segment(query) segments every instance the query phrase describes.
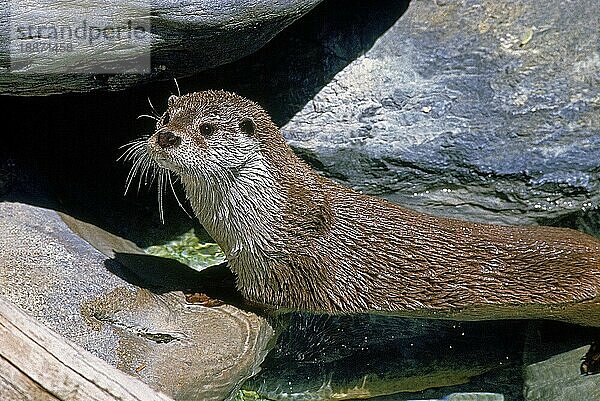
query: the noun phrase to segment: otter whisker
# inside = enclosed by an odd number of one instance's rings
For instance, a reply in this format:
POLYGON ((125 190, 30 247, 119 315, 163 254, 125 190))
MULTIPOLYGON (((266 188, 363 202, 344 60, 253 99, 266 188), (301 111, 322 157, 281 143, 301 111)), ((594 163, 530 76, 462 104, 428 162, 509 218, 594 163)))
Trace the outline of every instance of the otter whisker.
POLYGON ((160 118, 160 116, 158 112, 157 112, 150 99, 150 97, 147 98, 147 99, 152 111, 157 118, 160 118))
POLYGON ((146 157, 143 153, 140 153, 135 159, 131 169, 130 170, 126 180, 125 196, 126 195, 133 180, 140 170, 140 168, 147 159, 147 155, 146 157))
POLYGON ((133 166, 131 170, 130 170, 126 179, 126 184, 124 192, 124 195, 127 195, 128 192, 133 179, 134 178, 136 174, 133 170, 133 166))
POLYGON ((145 138, 141 137, 143 138, 138 138, 125 144, 120 146, 118 149, 122 149, 130 146, 139 144, 144 142, 145 138))
MULTIPOLYGON (((172 177, 169 170, 159 166, 149 155, 146 148, 149 134, 121 146, 120 149, 126 148, 116 161, 132 161, 132 165, 128 173, 126 180, 125 194, 128 193, 135 178, 138 177, 137 190, 138 194, 142 186, 151 186, 157 178, 157 185, 160 221, 164 224, 164 195, 168 184, 179 206, 188 217, 192 218, 179 199, 175 190, 172 177)), ((146 117, 154 117, 146 115, 146 117)))
POLYGON ((144 185, 149 186, 153 184, 156 174, 156 172, 158 168, 149 161, 147 166, 144 172, 144 185))
POLYGON ((159 171, 158 178, 158 194, 159 214, 160 220, 163 225, 165 222, 164 218, 163 197, 164 177, 165 171, 166 170, 162 169, 159 171))
POLYGON ((181 96, 181 93, 179 85, 177 80, 175 77, 173 78, 177 89, 178 98, 179 97, 181 96))
POLYGON ((134 178, 137 174, 137 170, 139 166, 133 166, 131 170, 130 170, 126 179, 126 185, 124 193, 125 196, 128 193, 130 186, 134 178))
POLYGON ((177 195, 173 185, 173 181, 172 179, 171 172, 167 170, 167 175, 171 190, 179 206, 191 220, 192 218, 193 217, 189 214, 180 201, 177 195))
POLYGON ((126 161, 130 160, 134 154, 139 153, 140 150, 143 151, 144 142, 139 142, 141 143, 135 143, 133 144, 126 150, 117 159, 119 162, 122 158, 125 162, 126 161))
POLYGON ((148 118, 152 119, 156 121, 160 121, 160 118, 156 116, 146 114, 142 114, 138 116, 137 119, 144 118, 148 118))
POLYGON ((163 171, 163 168, 155 164, 153 164, 151 172, 150 172, 148 185, 151 186, 154 182, 155 181, 157 176, 162 169, 163 171))
POLYGON ((128 180, 132 178, 131 176, 137 174, 137 171, 136 171, 139 167, 143 160, 143 154, 142 154, 138 152, 133 152, 127 160, 131 159, 133 163, 129 171, 129 173, 127 179, 128 180))
POLYGON ((158 166, 149 156, 142 145, 146 143, 135 143, 126 151, 128 152, 125 156, 125 160, 130 159, 134 161, 126 179, 126 183, 125 194, 127 194, 135 178, 138 177, 137 190, 139 194, 142 185, 147 186, 151 186, 155 179, 158 178, 157 187, 157 195, 159 207, 159 214, 160 220, 164 225, 164 195, 168 179, 171 186, 177 202, 187 215, 189 215, 177 197, 172 184, 172 180, 169 174, 168 170, 158 166))
POLYGON ((137 139, 137 140, 131 142, 127 144, 120 147, 118 148, 121 149, 126 149, 120 157, 123 157, 123 155, 128 153, 135 149, 140 148, 138 147, 143 146, 145 141, 141 139, 137 139))
POLYGON ((139 178, 137 192, 139 193, 142 183, 143 182, 145 186, 148 185, 147 176, 148 178, 148 172, 153 166, 151 161, 147 158, 145 158, 141 167, 141 171, 139 175, 139 178))

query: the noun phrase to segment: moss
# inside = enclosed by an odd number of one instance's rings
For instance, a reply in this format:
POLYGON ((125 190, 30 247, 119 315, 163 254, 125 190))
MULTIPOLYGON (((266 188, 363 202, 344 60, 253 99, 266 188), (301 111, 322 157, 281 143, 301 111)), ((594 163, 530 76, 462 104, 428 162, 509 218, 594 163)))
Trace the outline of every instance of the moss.
POLYGON ((202 241, 195 233, 192 229, 165 244, 151 246, 145 249, 146 253, 156 256, 174 259, 191 267, 196 270, 201 270, 209 266, 221 263, 225 261, 225 256, 220 248, 216 243, 206 242, 202 241))
POLYGON ((443 369, 417 375, 394 377, 380 377, 374 374, 366 375, 350 384, 342 381, 336 383, 331 381, 322 384, 320 388, 316 390, 299 391, 286 394, 281 392, 279 385, 275 391, 260 389, 256 390, 241 390, 235 401, 266 400, 311 400, 315 401, 336 400, 340 401, 366 399, 403 393, 415 393, 436 388, 442 388, 456 386, 467 383, 473 378, 481 375, 492 370, 494 367, 465 367, 456 369, 443 369))
POLYGON ((249 390, 240 390, 236 395, 236 396, 233 401, 267 401, 266 399, 262 398, 261 397, 257 392, 249 390))

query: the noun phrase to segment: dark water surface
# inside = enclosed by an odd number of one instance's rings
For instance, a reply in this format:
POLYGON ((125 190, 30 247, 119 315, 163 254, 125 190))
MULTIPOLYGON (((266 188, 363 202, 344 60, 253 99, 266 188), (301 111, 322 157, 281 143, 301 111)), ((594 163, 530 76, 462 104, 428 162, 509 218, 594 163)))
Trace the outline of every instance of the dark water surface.
MULTIPOLYGON (((280 324, 287 325, 262 366, 262 371, 244 385, 243 389, 252 390, 264 398, 283 400, 355 399, 375 396, 377 400, 403 400, 440 399, 452 393, 494 393, 503 395, 506 400, 523 400, 526 383, 525 367, 587 344, 599 331, 558 322, 521 320, 477 322, 461 322, 376 316, 372 315, 333 316, 292 314, 281 319, 280 324)), ((578 377, 579 366, 577 362, 567 367, 578 377)), ((481 401, 486 398, 468 398, 481 401)))

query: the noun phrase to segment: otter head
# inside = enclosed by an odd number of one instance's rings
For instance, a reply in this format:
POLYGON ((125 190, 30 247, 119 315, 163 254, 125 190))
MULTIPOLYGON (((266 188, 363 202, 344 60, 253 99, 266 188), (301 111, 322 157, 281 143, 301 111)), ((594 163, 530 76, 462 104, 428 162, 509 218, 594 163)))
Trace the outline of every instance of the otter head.
MULTIPOLYGON (((206 91, 177 96, 171 96, 168 101, 168 108, 157 122, 156 131, 147 141, 147 151, 151 158, 160 166, 176 173, 184 178, 193 178, 206 181, 212 177, 224 180, 234 177, 261 155, 261 139, 258 134, 259 126, 272 123, 265 111, 256 104, 235 94, 223 91, 206 91)), ((261 129, 260 132, 273 132, 269 129, 261 129)))
POLYGON ((255 103, 235 94, 223 91, 207 91, 169 97, 167 109, 161 117, 147 116, 157 120, 156 131, 151 135, 131 142, 121 157, 133 162, 127 181, 126 193, 135 176, 139 177, 140 185, 152 183, 157 177, 159 210, 163 220, 162 195, 168 184, 177 198, 170 172, 179 176, 196 215, 204 224, 223 220, 226 215, 232 216, 246 215, 236 209, 250 210, 264 216, 266 207, 272 207, 274 201, 282 197, 281 193, 272 193, 278 185, 272 174, 288 161, 285 157, 293 154, 266 112, 255 103), (256 207, 256 203, 261 203, 261 208, 256 207))

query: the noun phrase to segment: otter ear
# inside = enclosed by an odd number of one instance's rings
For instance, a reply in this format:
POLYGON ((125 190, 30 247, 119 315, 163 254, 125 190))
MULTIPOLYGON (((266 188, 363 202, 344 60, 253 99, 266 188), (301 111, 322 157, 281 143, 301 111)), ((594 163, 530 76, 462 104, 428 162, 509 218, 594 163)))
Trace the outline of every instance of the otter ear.
POLYGON ((245 117, 240 121, 239 125, 240 129, 244 134, 248 135, 252 135, 254 134, 256 129, 256 125, 252 119, 247 117, 245 117))
POLYGON ((171 107, 178 98, 177 96, 173 95, 171 95, 168 99, 168 106, 171 107))

